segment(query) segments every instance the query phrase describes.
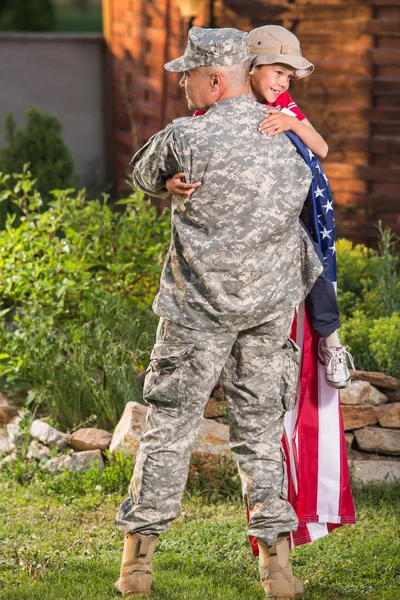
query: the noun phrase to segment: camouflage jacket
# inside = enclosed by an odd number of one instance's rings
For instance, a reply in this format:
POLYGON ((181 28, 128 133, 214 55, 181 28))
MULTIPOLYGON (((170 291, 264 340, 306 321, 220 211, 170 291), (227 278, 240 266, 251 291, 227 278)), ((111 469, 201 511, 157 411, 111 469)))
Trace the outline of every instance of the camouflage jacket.
POLYGON ((311 178, 310 170, 284 133, 269 138, 258 133, 257 126, 264 116, 263 107, 247 95, 222 100, 213 104, 204 116, 178 119, 154 136, 132 159, 134 185, 151 196, 167 196, 166 179, 178 172, 184 172, 187 182, 202 182, 190 199, 172 198, 172 236, 161 279, 160 290, 152 306, 156 314, 194 329, 227 331, 247 329, 273 319, 294 308, 306 296, 323 268, 307 235, 299 224, 299 217, 310 186, 311 178))

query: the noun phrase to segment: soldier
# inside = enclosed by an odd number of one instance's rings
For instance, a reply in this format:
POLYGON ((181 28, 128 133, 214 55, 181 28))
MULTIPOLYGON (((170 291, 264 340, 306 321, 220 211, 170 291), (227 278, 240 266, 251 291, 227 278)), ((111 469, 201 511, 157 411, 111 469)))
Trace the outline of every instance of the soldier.
POLYGON ((150 139, 132 160, 134 185, 149 195, 167 197, 166 180, 178 172, 185 172, 186 182, 201 182, 190 198, 173 197, 171 242, 153 309, 161 318, 144 385, 144 398, 150 405, 130 487, 130 494, 118 511, 115 526, 126 534, 120 577, 116 586, 126 597, 150 594, 153 555, 158 537, 178 514, 188 472, 190 456, 201 422, 203 410, 218 377, 227 395, 230 419, 230 445, 240 473, 244 495, 250 514, 248 533, 258 539, 260 550, 260 574, 267 597, 292 598, 302 596, 305 588, 292 573, 289 557, 288 533, 297 530, 297 518, 285 495, 285 471, 281 442, 284 412, 293 408, 298 374, 299 350, 289 336, 295 307, 304 299, 323 268, 298 220, 312 179, 309 169, 285 134, 266 138, 257 129, 264 116, 263 107, 249 96, 249 35, 234 29, 205 29, 192 27, 185 55, 165 65, 166 70, 183 73, 180 85, 184 87, 189 108, 208 110, 202 117, 178 119, 150 139))

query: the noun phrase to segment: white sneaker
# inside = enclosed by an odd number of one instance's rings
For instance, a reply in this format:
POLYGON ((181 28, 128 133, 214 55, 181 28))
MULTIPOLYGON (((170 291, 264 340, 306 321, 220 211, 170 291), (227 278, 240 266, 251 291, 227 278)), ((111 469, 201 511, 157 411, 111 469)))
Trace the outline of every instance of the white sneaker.
POLYGON ((340 389, 347 387, 350 383, 351 379, 347 361, 347 357, 353 370, 355 369, 353 359, 351 355, 347 350, 345 346, 337 346, 327 347, 324 343, 323 339, 320 339, 318 346, 318 356, 320 363, 326 366, 325 380, 328 385, 333 388, 340 389))

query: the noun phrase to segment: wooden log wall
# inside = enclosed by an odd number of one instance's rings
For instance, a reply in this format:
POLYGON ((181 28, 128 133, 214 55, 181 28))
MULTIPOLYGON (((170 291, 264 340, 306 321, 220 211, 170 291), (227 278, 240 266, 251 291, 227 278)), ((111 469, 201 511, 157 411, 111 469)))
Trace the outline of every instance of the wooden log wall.
MULTIPOLYGON (((400 235, 400 0, 258 0, 214 0, 212 14, 214 27, 236 27, 245 30, 268 23, 280 24, 292 30, 300 39, 304 55, 316 65, 311 77, 293 83, 292 95, 308 118, 327 140, 330 150, 324 164, 334 195, 337 212, 336 222, 338 235, 348 237, 357 242, 376 243, 376 224, 380 220, 400 235)), ((105 33, 110 50, 111 90, 113 113, 113 151, 115 180, 118 190, 124 191, 129 159, 136 148, 173 118, 188 114, 183 95, 178 86, 179 76, 164 72, 163 63, 182 54, 186 44, 187 24, 182 21, 175 0, 103 0, 105 8, 105 33)), ((194 24, 209 25, 210 13, 206 5, 194 24)))

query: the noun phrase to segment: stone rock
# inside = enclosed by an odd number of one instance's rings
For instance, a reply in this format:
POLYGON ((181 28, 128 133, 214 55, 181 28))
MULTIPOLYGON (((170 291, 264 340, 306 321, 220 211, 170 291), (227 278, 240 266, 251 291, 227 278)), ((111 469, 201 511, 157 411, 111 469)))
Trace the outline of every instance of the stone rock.
POLYGON ((6 425, 12 421, 18 414, 19 409, 15 406, 11 405, 4 396, 0 392, 0 424, 6 425))
POLYGON ((395 403, 387 404, 379 408, 378 415, 378 419, 379 423, 382 427, 393 428, 400 428, 400 402, 395 403))
POLYGON ((3 466, 12 463, 17 457, 17 453, 14 449, 13 452, 12 452, 4 457, 0 462, 0 466, 3 466))
POLYGON ((345 433, 345 437, 346 447, 348 449, 350 449, 353 443, 354 439, 354 434, 352 433, 345 433))
POLYGON ((112 434, 104 430, 93 428, 82 428, 73 433, 69 441, 69 445, 75 450, 80 451, 101 449, 99 450, 106 450, 110 445, 112 437, 112 434))
POLYGON ((396 390, 391 390, 385 391, 386 394, 388 398, 389 402, 400 402, 400 387, 396 390))
POLYGON ((380 460, 370 460, 366 461, 349 461, 349 465, 350 471, 355 479, 366 483, 372 481, 393 481, 396 479, 400 479, 400 461, 380 460))
POLYGON ((340 400, 342 405, 359 405, 366 404, 374 406, 378 406, 387 402, 388 400, 387 396, 369 383, 365 381, 353 381, 348 387, 340 391, 340 400))
POLYGON ((354 432, 358 446, 361 450, 393 455, 400 455, 400 430, 387 429, 379 427, 366 427, 354 432))
POLYGON ((128 454, 135 456, 138 448, 141 435, 144 430, 146 421, 147 407, 135 402, 128 402, 125 408, 120 420, 115 429, 109 448, 111 452, 120 452, 124 454, 128 454))
POLYGON ((11 450, 11 447, 7 430, 5 427, 0 427, 0 456, 4 454, 5 454, 11 450))
POLYGON ((20 392, 22 391, 17 392, 9 390, 2 390, 0 393, 0 404, 5 401, 7 405, 17 406, 15 407, 21 408, 25 405, 27 396, 27 392, 20 392))
POLYGON ((31 436, 44 444, 52 447, 56 447, 58 450, 62 450, 66 448, 70 439, 70 435, 66 434, 51 426, 45 422, 37 419, 32 423, 30 431, 31 436))
POLYGON ((25 435, 20 431, 20 427, 21 417, 15 417, 12 422, 8 423, 6 427, 7 427, 8 437, 9 435, 9 442, 12 449, 19 445, 23 443, 25 435))
MULTIPOLYGON (((128 402, 113 435, 110 447, 110 452, 120 452, 130 455, 135 456, 139 445, 140 439, 145 427, 146 421, 147 407, 143 405, 133 402, 128 402)), ((209 419, 203 419, 202 424, 195 445, 194 451, 209 454, 218 454, 229 450, 228 437, 228 426, 209 419)))
POLYGON ((355 406, 347 405, 341 405, 344 427, 345 431, 362 428, 367 426, 376 424, 378 420, 377 415, 377 408, 367 405, 359 405, 355 406))
POLYGON ((45 464, 44 468, 52 472, 60 472, 66 470, 72 472, 84 472, 93 467, 104 468, 104 462, 100 450, 94 450, 90 451, 86 451, 74 453, 70 455, 66 455, 58 456, 50 460, 45 464))
POLYGON ((204 418, 218 418, 226 415, 227 403, 226 401, 217 400, 211 397, 208 401, 205 408, 204 413, 204 418))
POLYGON ((49 456, 50 451, 49 447, 42 444, 36 440, 32 440, 29 445, 27 453, 27 458, 30 459, 34 458, 40 460, 45 458, 49 456))
POLYGON ((347 388, 340 390, 340 400, 341 404, 346 405, 359 405, 364 404, 369 396, 371 389, 370 383, 363 381, 355 381, 350 384, 347 388))
POLYGON ((379 406, 384 404, 388 402, 388 398, 385 394, 380 391, 375 387, 369 384, 370 386, 370 392, 366 401, 366 404, 369 404, 375 406, 379 406))
POLYGON ((397 390, 399 386, 399 382, 396 378, 377 372, 356 371, 350 370, 352 381, 358 381, 360 380, 368 382, 372 385, 382 388, 385 388, 393 390, 397 390))
POLYGON ((229 444, 229 427, 225 425, 212 420, 203 418, 201 426, 194 447, 194 452, 205 454, 219 455, 221 453, 230 453, 229 444))

